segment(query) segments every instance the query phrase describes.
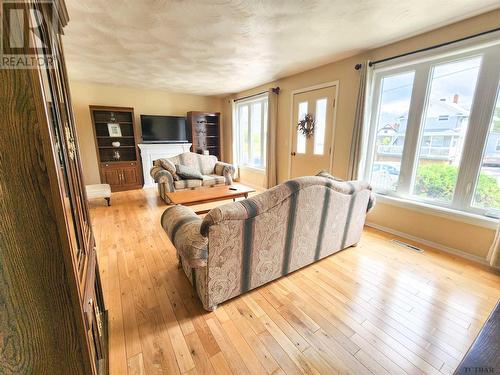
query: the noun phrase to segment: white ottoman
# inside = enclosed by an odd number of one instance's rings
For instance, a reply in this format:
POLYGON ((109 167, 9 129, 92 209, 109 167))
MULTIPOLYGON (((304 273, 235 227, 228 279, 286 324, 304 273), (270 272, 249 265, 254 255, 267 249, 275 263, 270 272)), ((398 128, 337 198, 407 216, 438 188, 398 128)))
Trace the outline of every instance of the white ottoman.
POLYGON ((110 185, 108 184, 94 184, 92 185, 86 185, 87 198, 90 199, 103 198, 107 201, 107 205, 110 206, 111 190, 110 185))

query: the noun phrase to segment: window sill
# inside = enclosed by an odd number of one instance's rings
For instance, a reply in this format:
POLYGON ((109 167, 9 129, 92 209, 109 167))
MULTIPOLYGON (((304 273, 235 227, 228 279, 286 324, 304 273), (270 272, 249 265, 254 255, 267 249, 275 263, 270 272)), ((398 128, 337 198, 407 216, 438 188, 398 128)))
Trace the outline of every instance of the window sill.
POLYGON ((265 169, 263 168, 259 168, 251 166, 241 165, 238 167, 242 170, 247 170, 253 172, 264 174, 265 174, 265 169))
POLYGON ((496 230, 498 226, 498 219, 451 209, 432 205, 420 202, 412 201, 395 197, 379 194, 376 193, 376 197, 378 202, 412 210, 423 213, 469 224, 485 228, 496 230))

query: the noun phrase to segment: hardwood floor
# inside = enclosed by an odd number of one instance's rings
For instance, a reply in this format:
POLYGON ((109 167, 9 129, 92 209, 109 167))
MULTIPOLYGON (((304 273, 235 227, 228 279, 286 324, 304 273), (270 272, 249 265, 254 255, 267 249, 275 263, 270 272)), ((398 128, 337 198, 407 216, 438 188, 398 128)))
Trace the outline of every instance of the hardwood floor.
POLYGON ((481 266, 422 246, 426 251, 422 254, 405 249, 390 242, 394 236, 370 229, 366 230, 358 247, 348 249, 269 284, 223 304, 213 313, 204 312, 183 272, 177 269, 175 250, 161 228, 159 219, 166 206, 159 200, 155 188, 113 194, 111 207, 106 207, 104 200, 91 203, 91 210, 98 251, 105 298, 110 320, 110 374, 115 375, 200 373, 235 374, 293 374, 300 373, 323 374, 450 374, 457 366, 500 297, 500 277, 481 266))

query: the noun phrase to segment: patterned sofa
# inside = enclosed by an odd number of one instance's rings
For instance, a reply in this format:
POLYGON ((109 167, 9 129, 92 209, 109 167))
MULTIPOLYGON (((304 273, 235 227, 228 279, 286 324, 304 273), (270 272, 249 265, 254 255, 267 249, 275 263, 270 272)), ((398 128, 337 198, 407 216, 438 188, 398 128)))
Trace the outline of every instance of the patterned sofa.
POLYGON ((222 184, 232 185, 235 169, 231 164, 218 161, 217 157, 213 155, 203 155, 191 152, 187 152, 170 158, 155 160, 151 169, 150 174, 158 185, 159 195, 166 203, 171 203, 165 193, 168 192, 173 192, 180 189, 193 188, 204 186, 212 186, 222 184), (181 179, 177 177, 175 167, 176 163, 188 166, 200 172, 203 176, 203 180, 195 179, 181 179))
POLYGON ((202 219, 186 206, 176 206, 166 209, 161 218, 161 224, 176 249, 179 261, 202 302, 204 309, 211 311, 219 304, 350 246, 357 244, 360 239, 367 211, 373 207, 374 201, 370 185, 360 181, 340 182, 328 177, 311 176, 293 179, 248 199, 223 205, 213 209, 202 219))

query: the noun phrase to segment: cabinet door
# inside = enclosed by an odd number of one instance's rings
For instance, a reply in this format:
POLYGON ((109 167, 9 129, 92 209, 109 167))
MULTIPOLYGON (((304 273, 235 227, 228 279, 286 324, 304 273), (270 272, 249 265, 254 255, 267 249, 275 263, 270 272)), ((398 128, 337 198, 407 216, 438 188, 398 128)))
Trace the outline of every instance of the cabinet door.
POLYGON ((123 185, 135 185, 139 184, 139 177, 138 173, 137 168, 136 166, 133 166, 129 167, 124 167, 122 170, 123 185))
POLYGON ((105 310, 102 292, 102 288, 100 284, 99 271, 95 251, 93 250, 89 260, 89 274, 96 276, 91 278, 95 281, 91 284, 89 283, 86 287, 83 309, 85 320, 85 325, 87 333, 91 355, 94 361, 93 365, 95 366, 97 374, 101 374, 108 373, 107 366, 108 351, 107 346, 107 313, 105 310))
POLYGON ((103 171, 104 183, 108 184, 112 187, 117 187, 121 185, 121 170, 119 169, 104 169, 103 171))
MULTIPOLYGON (((44 94, 46 101, 47 118, 49 123, 53 145, 59 165, 59 185, 61 197, 65 208, 65 218, 70 239, 72 252, 73 263, 80 285, 80 292, 83 287, 87 265, 87 257, 90 246, 93 246, 89 220, 86 210, 86 203, 83 198, 81 185, 76 168, 77 159, 75 157, 77 150, 74 144, 74 135, 68 112, 68 105, 66 100, 65 89, 62 84, 60 72, 61 63, 59 60, 53 69, 40 69, 44 94)), ((54 43, 53 48, 57 50, 58 44, 54 43)), ((55 55, 59 58, 57 51, 55 55)))

